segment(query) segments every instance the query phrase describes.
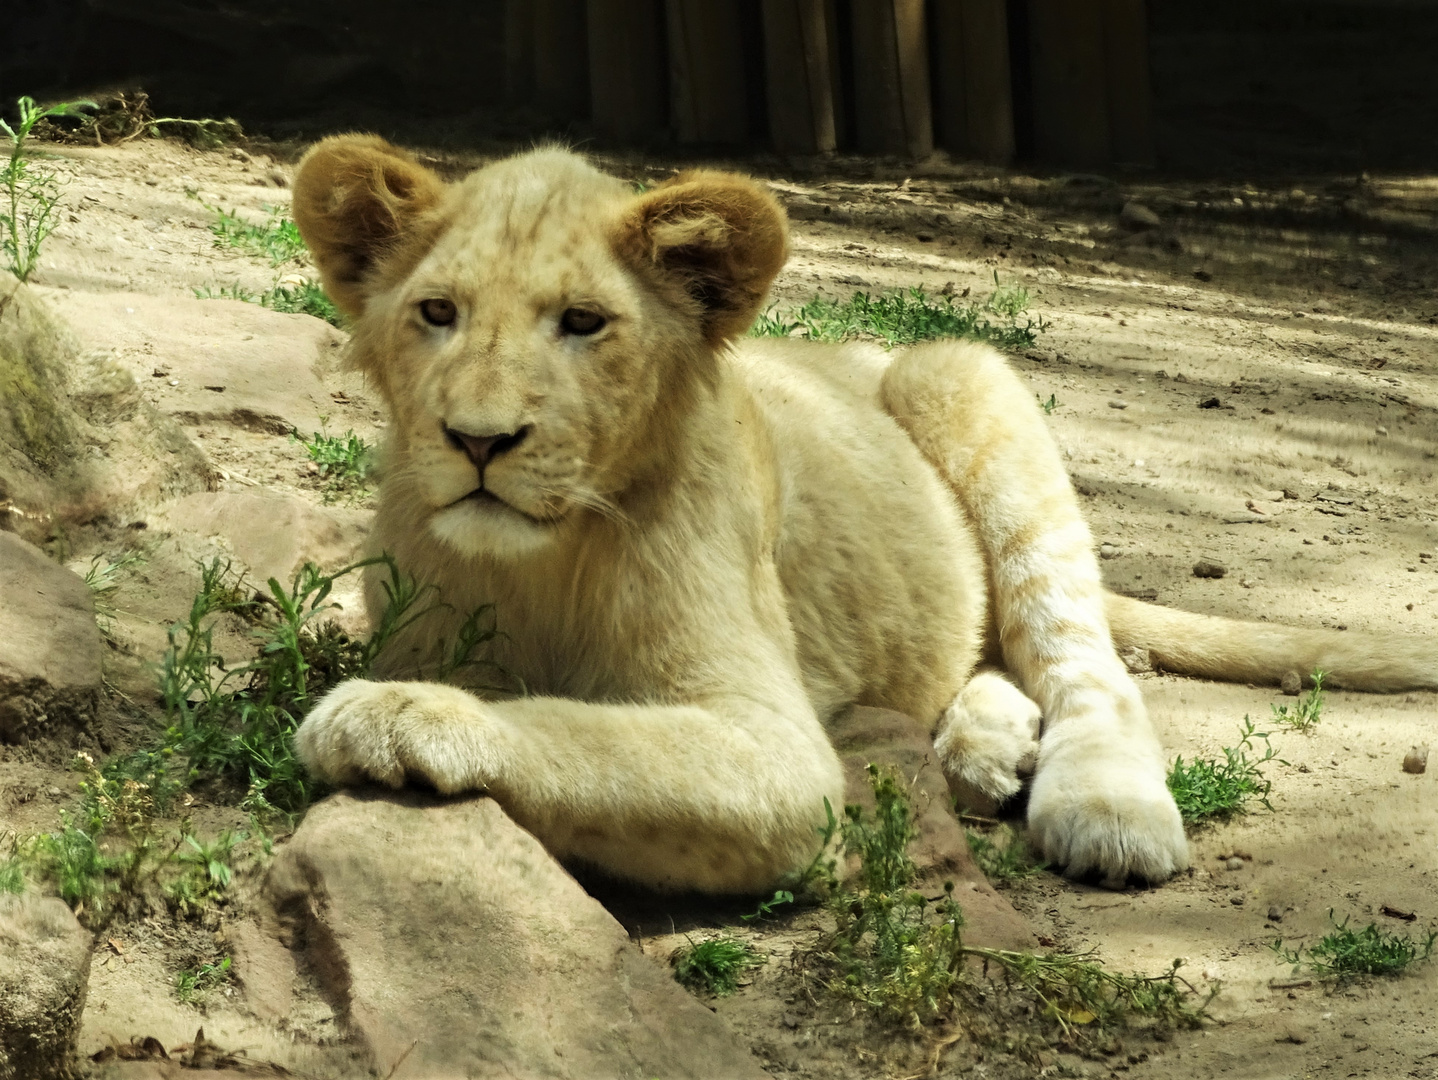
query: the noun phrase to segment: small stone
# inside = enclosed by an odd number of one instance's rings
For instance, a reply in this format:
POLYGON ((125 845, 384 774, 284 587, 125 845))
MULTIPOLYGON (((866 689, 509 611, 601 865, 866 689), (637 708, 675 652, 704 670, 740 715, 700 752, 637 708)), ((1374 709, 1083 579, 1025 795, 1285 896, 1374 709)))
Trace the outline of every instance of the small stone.
POLYGON ((1246 903, 1245 897, 1241 896, 1234 896, 1230 898, 1230 903, 1234 906, 1242 906, 1246 903))
POLYGON ((268 170, 267 177, 273 185, 279 188, 284 188, 289 186, 289 179, 285 172, 279 167, 275 167, 268 170))
POLYGON ((1226 566, 1213 560, 1201 559, 1194 564, 1192 569, 1193 575, 1200 578, 1215 579, 1223 578, 1227 572, 1226 566))
POLYGON ((1283 912, 1277 905, 1270 905, 1267 912, 1267 920, 1276 923, 1282 922, 1283 912))
POLYGON ((1119 216, 1120 223, 1135 231, 1158 228, 1162 223, 1160 217, 1152 210, 1141 203, 1130 200, 1124 204, 1119 216))
POLYGON ((1099 552, 1100 557, 1105 560, 1112 559, 1118 556, 1119 552, 1117 547, 1109 543, 1104 543, 1100 545, 1099 552))
POLYGON ((1221 400, 1217 397, 1210 397, 1200 401, 1198 408, 1205 409, 1216 409, 1221 407, 1221 400))
POLYGON ((1426 765, 1429 753, 1429 746, 1425 744, 1410 748, 1403 761, 1403 770, 1407 773, 1416 775, 1426 773, 1426 765))
POLYGON ((1108 407, 1119 410, 1123 410, 1128 408, 1128 403, 1120 400, 1110 400, 1108 403, 1108 407))
POLYGON ((1389 433, 1388 427, 1380 425, 1375 428, 1375 433, 1380 436, 1387 436, 1389 433))
POLYGON ((1231 871, 1241 870, 1244 866, 1244 860, 1239 857, 1235 856, 1228 859, 1225 864, 1227 869, 1231 871))
POLYGON ((1288 696, 1297 696, 1302 689, 1303 681, 1302 675, 1298 671, 1290 670, 1281 677, 1280 687, 1283 693, 1288 696))

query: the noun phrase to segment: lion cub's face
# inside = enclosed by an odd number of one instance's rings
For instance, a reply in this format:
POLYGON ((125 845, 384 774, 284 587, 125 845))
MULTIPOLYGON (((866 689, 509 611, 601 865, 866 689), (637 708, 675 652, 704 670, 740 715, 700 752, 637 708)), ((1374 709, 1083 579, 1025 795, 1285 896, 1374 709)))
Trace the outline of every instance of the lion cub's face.
POLYGON ((677 414, 692 406, 694 387, 712 371, 714 346, 748 322, 783 257, 783 223, 770 199, 750 183, 726 177, 728 205, 715 210, 698 190, 679 200, 640 196, 566 151, 541 151, 496 163, 449 187, 385 143, 351 137, 323 142, 302 163, 296 186, 296 217, 340 306, 356 316, 354 357, 379 383, 392 408, 394 426, 385 498, 401 497, 415 521, 461 554, 513 557, 544 547, 592 513, 616 515, 625 490, 655 469, 677 414), (750 270, 737 296, 730 266, 741 231, 731 219, 742 197, 770 213, 769 269, 750 270))

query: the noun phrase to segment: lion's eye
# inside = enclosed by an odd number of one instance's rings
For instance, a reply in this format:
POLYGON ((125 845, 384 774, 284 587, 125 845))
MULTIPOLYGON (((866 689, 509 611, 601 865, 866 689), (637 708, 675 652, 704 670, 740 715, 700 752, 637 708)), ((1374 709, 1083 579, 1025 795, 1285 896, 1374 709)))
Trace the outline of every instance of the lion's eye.
POLYGON ((457 310, 455 305, 451 300, 440 298, 430 298, 422 301, 419 306, 421 314, 425 321, 431 325, 440 327, 449 326, 455 321, 457 310))
POLYGON ((561 316, 560 325, 566 333, 583 336, 591 335, 599 331, 606 323, 605 317, 596 312, 582 308, 572 307, 565 310, 561 316))

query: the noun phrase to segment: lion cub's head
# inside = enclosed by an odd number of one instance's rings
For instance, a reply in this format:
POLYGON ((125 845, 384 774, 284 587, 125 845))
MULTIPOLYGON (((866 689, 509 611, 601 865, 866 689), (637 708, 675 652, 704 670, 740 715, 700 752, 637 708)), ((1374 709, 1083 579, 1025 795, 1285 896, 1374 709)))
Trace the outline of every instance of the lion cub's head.
POLYGON ((592 513, 612 513, 628 489, 661 471, 684 417, 712 381, 718 348, 750 325, 787 253, 784 213, 764 190, 742 176, 690 171, 641 195, 572 154, 550 148, 502 160, 450 185, 400 150, 375 137, 341 136, 318 143, 300 164, 294 190, 294 216, 336 304, 354 318, 354 357, 387 397, 394 421, 385 499, 402 499, 415 522, 461 553, 512 556, 542 548, 592 513))

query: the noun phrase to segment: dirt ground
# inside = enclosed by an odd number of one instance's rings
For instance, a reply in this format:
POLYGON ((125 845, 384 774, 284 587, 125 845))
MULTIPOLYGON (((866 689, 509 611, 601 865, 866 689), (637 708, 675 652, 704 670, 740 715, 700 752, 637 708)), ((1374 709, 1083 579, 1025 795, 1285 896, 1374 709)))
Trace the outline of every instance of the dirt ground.
MULTIPOLYGON (((1041 399, 1057 399, 1049 421, 1082 495, 1111 588, 1193 611, 1374 633, 1438 634, 1438 178, 1306 176, 1260 185, 1167 178, 1011 173, 934 161, 920 168, 861 161, 730 162, 768 178, 792 211, 795 252, 775 291, 780 304, 903 285, 982 296, 999 280, 1026 285, 1049 328, 1015 364, 1041 399), (1119 218, 1129 199, 1156 213, 1159 225, 1132 231, 1119 218), (1199 557, 1225 565, 1221 580, 1193 576, 1199 557)), ((1069 950, 1094 949, 1116 967, 1157 972, 1178 956, 1196 985, 1223 984, 1207 1028, 1137 1054, 1062 1067, 1071 1074, 1181 1077, 1438 1076, 1438 966, 1339 989, 1289 975, 1268 944, 1312 944, 1334 916, 1404 931, 1438 925, 1438 805, 1434 776, 1403 773, 1404 752, 1433 738, 1438 695, 1332 694, 1315 733, 1275 733, 1272 808, 1193 835, 1193 870, 1160 888, 1112 893, 1043 874, 1008 893, 1036 931, 1069 950), (1383 914, 1384 907, 1417 914, 1410 924, 1383 914)), ((254 215, 288 200, 284 174, 299 147, 200 152, 172 142, 140 141, 121 148, 57 147, 67 210, 32 283, 63 310, 79 294, 131 293, 187 299, 198 286, 268 287, 275 274, 260 261, 214 247, 202 201, 254 215)), ((217 1001, 206 1017, 177 1002, 139 1015, 125 1003, 141 971, 168 983, 158 956, 125 943, 96 968, 81 1050, 162 1027, 187 1038, 202 1021, 210 1038, 280 1055, 271 1027, 217 1001)), ((1279 691, 1144 674, 1140 684, 1171 754, 1212 755, 1233 743, 1245 714, 1264 724, 1279 691)), ((280 434, 188 426, 235 492, 270 486, 319 501, 300 449, 280 434)), ((16 831, 50 827, 75 778, 41 758, 0 762, 0 809, 16 831)), ((843 1065, 774 1051, 772 1071, 809 1076, 891 1074, 857 1056, 843 1065)), ((118 352, 158 403, 169 390, 142 341, 118 352)), ((958 1053, 938 1075, 1011 1075, 958 1053)), ((675 162, 629 159, 611 163, 634 177, 663 176, 675 162)), ((339 421, 372 437, 383 424, 363 402, 339 421)), ((158 627, 171 618, 155 591, 128 604, 158 627)), ((772 976, 762 972, 752 987, 721 1007, 749 1038, 742 1001, 772 976)), ((434 160, 457 173, 478 161, 434 160)), ((293 1021, 323 1029, 319 1014, 293 1021)))

